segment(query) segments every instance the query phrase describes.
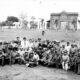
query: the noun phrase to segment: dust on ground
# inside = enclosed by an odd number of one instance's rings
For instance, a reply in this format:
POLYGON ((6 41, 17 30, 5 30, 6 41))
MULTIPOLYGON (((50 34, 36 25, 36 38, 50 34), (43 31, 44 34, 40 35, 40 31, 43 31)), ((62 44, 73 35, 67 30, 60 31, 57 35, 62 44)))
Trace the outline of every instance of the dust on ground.
POLYGON ((27 67, 24 65, 13 65, 9 66, 11 65, 7 65, 3 67, 0 66, 0 80, 80 80, 80 75, 78 75, 70 71, 67 72, 61 69, 51 68, 40 66, 35 67, 31 68, 27 67))

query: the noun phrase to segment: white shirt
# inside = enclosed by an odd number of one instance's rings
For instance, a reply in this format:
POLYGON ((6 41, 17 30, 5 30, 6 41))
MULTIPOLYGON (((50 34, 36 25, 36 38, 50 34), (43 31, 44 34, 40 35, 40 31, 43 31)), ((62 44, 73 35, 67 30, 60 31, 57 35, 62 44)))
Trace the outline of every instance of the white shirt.
POLYGON ((38 44, 38 42, 35 42, 33 43, 34 47, 38 47, 39 42, 38 44))
POLYGON ((24 51, 18 50, 18 54, 19 52, 20 56, 24 56, 22 55, 26 52, 24 51))
POLYGON ((33 56, 33 59, 36 59, 38 62, 39 58, 39 54, 38 56, 37 54, 33 56))
POLYGON ((21 47, 24 48, 28 48, 29 47, 29 43, 26 39, 26 41, 21 41, 21 47))
POLYGON ((68 54, 69 54, 71 46, 66 46, 65 48, 68 52, 68 54))
POLYGON ((68 62, 69 60, 69 56, 67 55, 62 55, 62 57, 63 61, 64 61, 68 62))
POLYGON ((29 43, 29 48, 32 48, 33 47, 33 43, 29 43))

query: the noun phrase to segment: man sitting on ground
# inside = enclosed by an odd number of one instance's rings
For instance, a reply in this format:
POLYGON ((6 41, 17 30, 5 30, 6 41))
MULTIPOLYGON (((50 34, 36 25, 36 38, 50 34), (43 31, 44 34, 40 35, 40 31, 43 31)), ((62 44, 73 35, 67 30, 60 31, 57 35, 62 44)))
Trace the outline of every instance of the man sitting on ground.
POLYGON ((31 67, 37 66, 39 63, 39 55, 36 53, 31 53, 29 57, 29 63, 26 64, 26 66, 31 67))

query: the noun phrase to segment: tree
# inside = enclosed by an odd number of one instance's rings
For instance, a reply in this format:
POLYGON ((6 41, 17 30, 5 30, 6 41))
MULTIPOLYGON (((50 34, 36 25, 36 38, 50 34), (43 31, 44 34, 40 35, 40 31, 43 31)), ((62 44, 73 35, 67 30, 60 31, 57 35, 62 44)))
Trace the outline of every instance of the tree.
POLYGON ((35 28, 34 29, 38 27, 36 26, 38 26, 36 21, 34 20, 36 20, 35 16, 32 16, 31 19, 30 24, 31 28, 35 28))
POLYGON ((27 14, 25 13, 26 14, 22 13, 19 15, 19 18, 22 20, 27 20, 27 14))
POLYGON ((16 17, 12 16, 8 16, 6 21, 17 22, 19 22, 19 19, 16 17))
POLYGON ((24 20, 22 20, 22 25, 25 30, 27 27, 28 21, 24 20))
POLYGON ((28 23, 27 18, 27 14, 23 14, 23 13, 19 15, 20 20, 20 24, 24 30, 25 28, 26 30, 28 23))
POLYGON ((8 27, 10 30, 11 26, 15 26, 14 25, 12 21, 6 21, 6 26, 10 26, 8 27))
POLYGON ((35 29, 38 27, 38 23, 36 22, 30 21, 30 28, 35 29))
POLYGON ((6 26, 6 22, 4 21, 0 23, 0 26, 6 26))
POLYGON ((12 26, 14 26, 13 22, 14 23, 15 22, 19 22, 19 19, 16 17, 12 16, 8 16, 6 20, 7 21, 5 21, 1 24, 5 26, 9 26, 9 30, 11 27, 12 26))
POLYGON ((31 21, 35 22, 33 21, 36 19, 33 15, 31 18, 31 21))

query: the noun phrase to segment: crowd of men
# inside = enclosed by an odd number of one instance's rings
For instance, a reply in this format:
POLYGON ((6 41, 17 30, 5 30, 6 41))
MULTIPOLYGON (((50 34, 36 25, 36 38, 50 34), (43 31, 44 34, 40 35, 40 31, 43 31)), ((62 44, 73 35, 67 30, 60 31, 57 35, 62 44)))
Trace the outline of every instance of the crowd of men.
POLYGON ((16 37, 16 40, 11 41, 7 42, 6 41, 0 42, 0 57, 2 65, 4 65, 4 64, 8 58, 10 60, 8 60, 10 64, 14 64, 17 60, 17 63, 22 64, 24 64, 29 67, 32 67, 40 65, 51 67, 50 66, 54 67, 52 66, 55 66, 57 68, 61 67, 62 69, 67 71, 67 70, 72 68, 77 66, 75 65, 78 64, 80 62, 79 58, 80 60, 80 44, 75 42, 76 41, 72 41, 72 42, 62 40, 60 41, 55 40, 51 41, 47 40, 41 40, 41 38, 35 39, 27 39, 25 36, 21 41, 20 37, 16 37))

